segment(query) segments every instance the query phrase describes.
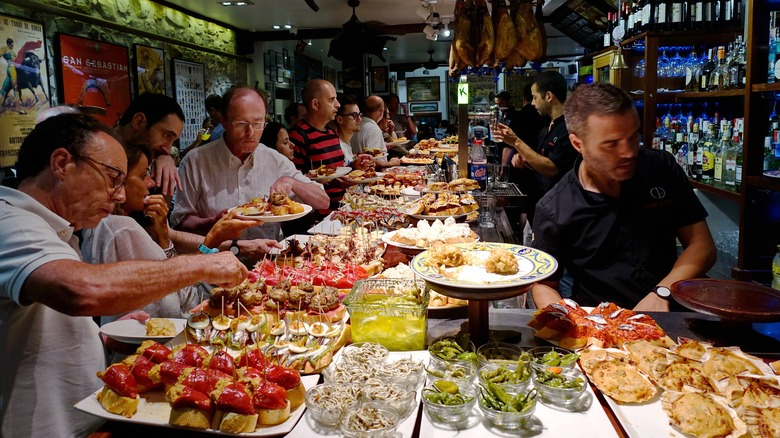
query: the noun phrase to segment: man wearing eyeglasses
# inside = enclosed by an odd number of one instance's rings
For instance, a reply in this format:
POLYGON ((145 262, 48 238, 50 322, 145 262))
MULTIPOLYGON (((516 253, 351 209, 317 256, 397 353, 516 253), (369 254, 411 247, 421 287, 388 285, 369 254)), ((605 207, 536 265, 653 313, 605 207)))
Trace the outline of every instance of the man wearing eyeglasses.
POLYGON ((85 436, 101 422, 73 409, 73 405, 103 386, 94 374, 105 368, 105 357, 97 326, 90 316, 117 314, 137 309, 187 285, 203 281, 228 287, 240 284, 248 274, 246 268, 229 252, 207 255, 181 256, 162 261, 144 261, 94 265, 83 262, 74 232, 95 226, 125 200, 126 155, 111 131, 94 118, 80 114, 62 114, 44 120, 33 129, 21 145, 16 165, 19 181, 18 190, 0 187, 0 354, 0 436, 60 437, 85 436))
POLYGON ((396 157, 389 160, 387 158, 388 151, 384 139, 382 131, 377 123, 383 118, 385 111, 384 101, 380 96, 372 95, 365 99, 364 103, 363 114, 360 131, 352 137, 351 144, 354 153, 367 153, 374 156, 374 162, 377 167, 390 167, 400 165, 400 159, 396 157))
MULTIPOLYGON (((267 119, 265 99, 256 89, 245 87, 230 89, 223 97, 223 111, 225 131, 221 139, 201 147, 186 155, 179 168, 183 189, 177 193, 170 222, 175 228, 204 235, 228 209, 248 202, 253 198, 278 193, 294 196, 316 209, 328 208, 328 197, 321 185, 312 181, 305 176, 285 157, 275 150, 258 143, 267 119)), ((280 238, 280 223, 266 223, 261 226, 245 230, 242 236, 244 240, 236 242, 236 252, 246 258, 258 259, 277 243, 268 241, 280 238)))
POLYGON ((155 185, 161 189, 162 195, 172 196, 177 186, 181 186, 175 163, 171 155, 172 144, 181 136, 184 124, 184 114, 179 104, 173 98, 160 94, 144 93, 132 101, 121 117, 116 128, 116 133, 123 141, 134 144, 142 145, 147 148, 153 157, 152 172, 155 185))

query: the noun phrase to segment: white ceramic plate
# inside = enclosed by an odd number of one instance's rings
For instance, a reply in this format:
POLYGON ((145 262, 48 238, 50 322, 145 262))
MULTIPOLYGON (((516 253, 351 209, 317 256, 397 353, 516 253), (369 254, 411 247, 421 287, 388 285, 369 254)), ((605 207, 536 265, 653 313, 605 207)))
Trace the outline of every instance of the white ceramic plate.
POLYGON ((331 213, 320 222, 308 230, 307 229, 307 233, 312 234, 338 235, 342 227, 344 226, 341 221, 332 219, 332 213, 331 213))
POLYGON ((485 272, 485 266, 474 266, 466 265, 456 268, 446 268, 447 271, 453 273, 452 277, 440 274, 437 268, 427 264, 431 251, 426 251, 414 257, 410 264, 413 270, 427 281, 445 286, 466 289, 501 289, 526 285, 539 281, 550 276, 556 271, 558 263, 552 256, 536 249, 519 245, 500 243, 483 242, 475 244, 471 243, 454 244, 465 252, 471 252, 474 257, 485 259, 493 248, 505 249, 514 255, 518 262, 519 269, 517 273, 512 275, 502 275, 485 272))
POLYGON ((316 177, 312 177, 307 174, 305 175, 312 180, 318 182, 323 182, 331 180, 340 177, 344 176, 350 173, 353 169, 349 167, 338 167, 333 174, 325 176, 316 177))
MULTIPOLYGON (((187 430, 193 430, 170 425, 168 421, 171 409, 162 390, 151 391, 142 397, 136 414, 130 418, 110 413, 103 408, 97 398, 99 390, 76 404, 75 408, 81 411, 104 419, 130 423, 187 430)), ((301 405, 291 413, 290 418, 282 424, 269 427, 263 427, 251 433, 241 434, 241 436, 264 437, 283 435, 291 431, 305 411, 305 405, 301 405)), ((301 380, 305 388, 309 388, 315 385, 319 379, 319 374, 309 376, 302 376, 301 380)), ((232 436, 239 436, 235 434, 225 433, 211 429, 202 431, 214 434, 232 436)))
MULTIPOLYGON (((273 223, 290 221, 304 216, 311 212, 313 208, 310 205, 302 204, 304 211, 300 213, 281 215, 273 215, 268 212, 262 215, 237 215, 236 217, 243 219, 261 220, 265 223, 273 223)), ((232 211, 235 207, 227 211, 232 211)))
MULTIPOLYGON (((400 230, 394 230, 386 233, 382 235, 382 240, 389 245, 401 248, 408 249, 421 250, 425 250, 428 248, 411 245, 405 244, 392 240, 392 237, 400 230)), ((479 237, 476 237, 473 242, 477 242, 479 239, 479 237)))
POLYGON ((410 143, 410 140, 406 139, 407 140, 394 141, 390 142, 386 142, 386 145, 388 148, 394 146, 404 146, 410 143))
MULTIPOLYGON (((411 214, 405 213, 412 218, 428 220, 432 221, 437 219, 443 221, 449 217, 449 215, 429 215, 415 214, 411 214)), ((462 214, 450 215, 457 220, 457 219, 462 218, 468 216, 468 213, 462 214)))
POLYGON ((100 332, 111 338, 121 342, 136 344, 140 344, 146 340, 154 340, 163 344, 173 338, 184 329, 187 319, 166 318, 172 321, 176 329, 176 333, 172 336, 146 336, 146 325, 136 320, 119 320, 108 323, 100 327, 100 332))
POLYGON ((401 195, 403 195, 407 198, 411 200, 417 199, 420 198, 421 194, 420 192, 416 190, 412 187, 406 187, 400 191, 401 195))
POLYGON ((384 177, 385 173, 381 172, 376 172, 376 176, 368 178, 356 180, 354 179, 349 179, 350 182, 358 184, 364 184, 380 180, 384 177))
POLYGON ((769 171, 764 171, 763 174, 765 176, 773 178, 780 178, 780 170, 771 170, 769 171))

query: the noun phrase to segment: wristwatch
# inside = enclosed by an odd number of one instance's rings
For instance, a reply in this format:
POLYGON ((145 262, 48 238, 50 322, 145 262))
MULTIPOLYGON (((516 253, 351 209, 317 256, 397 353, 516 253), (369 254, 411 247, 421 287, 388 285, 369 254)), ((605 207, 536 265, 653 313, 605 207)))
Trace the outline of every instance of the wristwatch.
POLYGON ((664 299, 668 299, 671 295, 671 291, 668 287, 664 286, 656 286, 654 289, 654 293, 659 297, 664 299))
POLYGON ((240 249, 238 245, 238 241, 237 240, 233 240, 229 248, 230 252, 231 252, 236 256, 238 256, 240 253, 240 249))

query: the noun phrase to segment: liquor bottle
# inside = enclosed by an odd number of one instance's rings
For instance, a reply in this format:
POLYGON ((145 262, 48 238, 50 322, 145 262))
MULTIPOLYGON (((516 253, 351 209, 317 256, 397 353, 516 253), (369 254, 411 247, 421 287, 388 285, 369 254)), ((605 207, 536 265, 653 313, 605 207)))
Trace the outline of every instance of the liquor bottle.
POLYGON ((775 25, 776 21, 776 12, 770 12, 769 36, 768 53, 768 64, 767 83, 775 83, 775 70, 774 68, 776 55, 777 35, 776 31, 777 29, 775 25))
POLYGON ((711 183, 714 176, 714 155, 713 151, 715 143, 714 132, 714 128, 706 119, 703 124, 705 128, 704 137, 701 143, 702 165, 702 181, 704 182, 711 183))
POLYGON ((644 18, 643 13, 643 9, 638 0, 634 0, 632 7, 632 11, 634 16, 634 35, 638 35, 639 33, 643 32, 643 20, 644 18))
POLYGON ((735 187, 736 191, 741 192, 742 185, 743 169, 743 148, 741 143, 740 143, 737 150, 736 162, 735 187))
POLYGON ((701 75, 699 83, 699 91, 708 91, 710 83, 709 81, 712 73, 716 67, 712 54, 712 49, 708 50, 707 60, 703 64, 701 71, 701 75))
POLYGON ((742 26, 742 0, 731 0, 733 4, 732 21, 732 27, 736 27, 741 28, 742 26))
POLYGON ((780 245, 777 245, 777 250, 778 250, 773 259, 772 266, 772 275, 773 273, 772 288, 780 291, 780 245))
POLYGON ((736 190, 736 165, 739 141, 739 133, 737 128, 735 127, 733 136, 732 134, 732 140, 727 146, 723 153, 724 155, 724 159, 723 182, 726 188, 730 190, 736 190))
POLYGON ((691 18, 692 24, 692 29, 699 29, 704 28, 704 6, 705 0, 690 0, 691 3, 695 5, 694 8, 694 13, 691 18))
POLYGON ((683 1, 679 0, 672 0, 670 7, 669 16, 669 30, 682 30, 683 28, 685 7, 683 1))
POLYGON ((656 8, 655 13, 655 21, 654 30, 663 31, 668 29, 667 12, 668 0, 657 0, 656 8))
POLYGON ((710 76, 707 89, 710 91, 721 89, 723 85, 723 77, 726 69, 725 62, 725 48, 722 46, 718 46, 717 53, 717 64, 710 74, 710 76))
POLYGON ((647 32, 653 30, 654 20, 654 16, 655 8, 653 0, 641 0, 641 3, 643 11, 643 27, 642 31, 647 32))
POLYGON ((739 35, 734 45, 734 49, 735 53, 733 54, 728 66, 729 79, 727 88, 734 89, 743 88, 745 85, 745 79, 744 75, 743 62, 746 62, 744 48, 742 41, 742 36, 739 35))
POLYGON ((700 146, 699 127, 699 123, 694 123, 692 127, 692 131, 688 138, 689 142, 689 150, 692 157, 690 160, 691 164, 691 170, 692 178, 698 181, 702 180, 702 159, 700 146))
POLYGON ((608 12, 607 21, 607 27, 606 31, 603 36, 603 45, 604 47, 608 47, 612 45, 612 40, 611 36, 612 30, 612 12, 608 12))
POLYGON ((724 121, 721 125, 721 135, 720 142, 717 143, 716 148, 713 154, 715 159, 714 172, 714 185, 720 187, 724 186, 724 165, 726 150, 730 148, 730 134, 728 121, 724 121))
POLYGON ((686 174, 686 175, 690 175, 690 170, 688 166, 688 153, 689 147, 686 136, 681 132, 677 132, 675 140, 675 149, 674 151, 677 163, 679 164, 686 174))
POLYGON ((698 91, 699 84, 698 84, 700 72, 699 67, 699 60, 698 60, 695 47, 691 51, 687 60, 685 64, 685 90, 691 92, 698 91))

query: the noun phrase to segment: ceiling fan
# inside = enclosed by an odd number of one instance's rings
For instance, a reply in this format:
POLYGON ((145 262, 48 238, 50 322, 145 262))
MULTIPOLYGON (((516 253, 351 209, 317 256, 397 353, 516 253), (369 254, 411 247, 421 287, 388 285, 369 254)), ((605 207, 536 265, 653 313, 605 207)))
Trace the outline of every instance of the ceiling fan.
POLYGON ((341 60, 357 55, 361 56, 367 53, 378 57, 380 60, 385 61, 383 54, 383 50, 386 43, 391 40, 396 40, 396 38, 390 36, 382 35, 378 29, 386 25, 378 22, 362 22, 357 18, 355 10, 360 4, 360 0, 348 0, 347 5, 352 8, 352 16, 347 22, 343 24, 341 33, 331 41, 328 56, 341 60))
POLYGON ((439 65, 439 63, 433 60, 434 49, 430 49, 426 52, 429 54, 429 60, 424 63, 423 66, 425 69, 430 70, 436 69, 439 65))

